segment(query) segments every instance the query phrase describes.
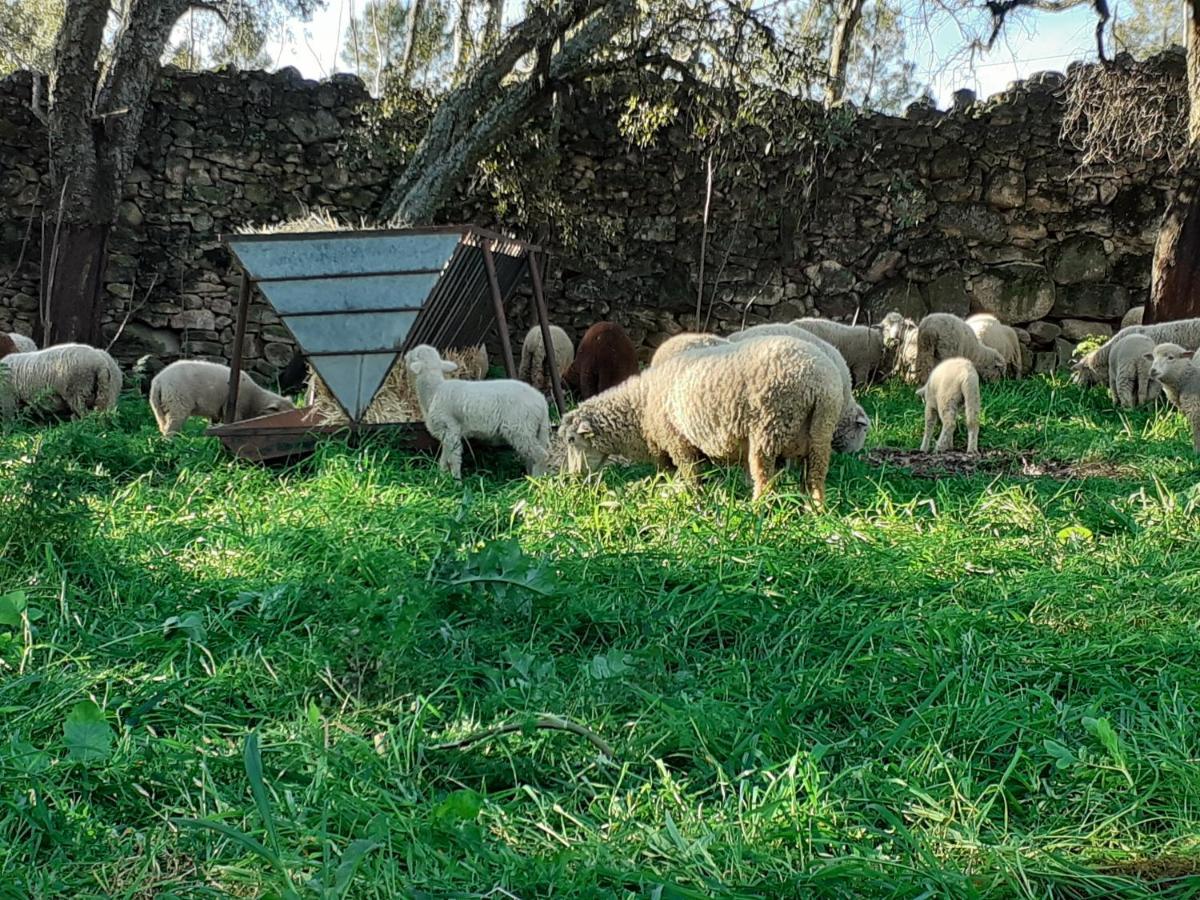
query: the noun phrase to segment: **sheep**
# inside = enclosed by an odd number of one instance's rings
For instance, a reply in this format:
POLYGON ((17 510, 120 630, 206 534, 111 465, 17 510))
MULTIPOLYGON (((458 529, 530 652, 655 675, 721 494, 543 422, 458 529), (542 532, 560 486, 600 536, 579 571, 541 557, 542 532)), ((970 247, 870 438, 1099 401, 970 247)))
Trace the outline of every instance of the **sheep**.
POLYGON ((20 352, 16 344, 9 334, 0 332, 0 359, 10 354, 20 352))
POLYGON ((925 383, 937 362, 956 357, 964 357, 971 361, 984 381, 994 381, 1003 378, 1007 362, 1001 354, 980 342, 975 333, 962 319, 947 313, 931 313, 922 318, 917 327, 917 358, 913 376, 917 383, 925 383))
MULTIPOLYGON (((165 367, 150 381, 149 402, 161 434, 168 440, 178 434, 190 416, 201 416, 215 423, 223 423, 231 375, 230 368, 221 364, 197 360, 179 360, 165 367)), ((235 421, 294 409, 292 401, 260 386, 244 370, 240 373, 235 421)))
POLYGON ((921 451, 928 452, 934 426, 940 417, 942 428, 934 452, 944 452, 952 449, 956 419, 960 409, 964 414, 968 434, 967 453, 977 455, 980 407, 979 378, 975 367, 969 359, 956 357, 941 362, 935 367, 924 385, 915 392, 925 401, 925 420, 921 451))
POLYGON ((440 444, 439 467, 461 481, 462 439, 478 439, 487 442, 502 441, 512 447, 523 460, 528 474, 535 477, 545 474, 550 437, 550 424, 547 403, 542 393, 522 381, 506 379, 479 381, 449 380, 444 377, 458 368, 457 363, 443 360, 435 348, 427 344, 418 346, 405 353, 404 363, 416 394, 426 429, 440 444))
POLYGON ((1200 368, 1194 362, 1194 350, 1185 349, 1177 343, 1160 343, 1154 347, 1151 357, 1150 376, 1160 383, 1169 401, 1183 413, 1192 430, 1194 450, 1200 454, 1200 368))
POLYGON ((1130 326, 1139 326, 1143 324, 1145 306, 1142 305, 1133 307, 1126 312, 1122 318, 1120 324, 1120 328, 1124 329, 1130 326))
POLYGON ((7 335, 16 347, 16 352, 33 352, 39 349, 35 341, 31 338, 17 332, 9 332, 7 335))
POLYGON ((870 425, 870 419, 854 397, 852 391, 852 376, 845 360, 835 346, 810 332, 793 324, 765 324, 751 327, 729 335, 729 341, 737 342, 769 336, 789 336, 814 346, 827 356, 838 372, 843 384, 843 407, 832 444, 834 451, 849 453, 859 452, 865 444, 870 425))
POLYGON ((702 457, 745 465, 753 483, 753 497, 758 500, 768 489, 779 459, 805 458, 807 485, 815 505, 823 505, 833 435, 844 403, 842 378, 827 356, 814 346, 788 336, 772 336, 691 350, 582 403, 563 418, 560 430, 567 449, 568 471, 577 472, 601 466, 614 456, 676 467, 684 480, 693 481, 702 457))
POLYGON ((918 327, 916 322, 894 311, 888 313, 881 321, 880 325, 886 356, 884 362, 884 371, 891 375, 898 375, 906 381, 913 382, 917 355, 917 345, 918 327))
POLYGON ((651 360, 650 366, 660 365, 684 352, 694 349, 728 343, 727 339, 714 334, 702 333, 684 332, 668 339, 656 349, 651 360))
MULTIPOLYGON (((551 384, 547 368, 547 359, 540 325, 535 325, 529 329, 522 342, 520 362, 518 368, 518 378, 544 393, 550 388, 551 384)), ((575 359, 575 349, 567 333, 560 327, 552 325, 549 328, 553 349, 553 355, 560 378, 575 359)))
POLYGON ((1003 323, 995 316, 989 313, 981 313, 970 316, 965 320, 981 344, 998 352, 1006 362, 1006 374, 1010 373, 1015 379, 1022 375, 1022 358, 1020 342, 1016 332, 1013 328, 1003 323))
POLYGON ((882 328, 863 325, 848 325, 830 320, 815 318, 802 318, 791 321, 792 325, 799 327, 823 339, 835 347, 844 358, 851 372, 854 386, 862 386, 884 373, 887 354, 884 345, 882 328))
POLYGON ((7 415, 13 414, 18 405, 33 405, 45 398, 56 411, 66 407, 74 416, 81 416, 90 410, 104 411, 115 407, 122 387, 122 374, 115 360, 106 352, 87 345, 69 343, 41 350, 7 354, 0 362, 4 384, 0 386, 0 411, 7 415))
POLYGON ((1161 393, 1161 385, 1150 378, 1150 369, 1155 344, 1153 340, 1142 334, 1127 334, 1114 343, 1109 355, 1109 375, 1108 380, 1110 395, 1115 403, 1128 408, 1144 405, 1154 401, 1161 393))
POLYGON ((1191 318, 1147 325, 1134 325, 1123 328, 1112 338, 1101 346, 1071 363, 1071 378, 1075 384, 1085 387, 1093 385, 1107 386, 1109 374, 1109 357, 1117 340, 1131 334, 1144 334, 1156 343, 1176 343, 1187 349, 1200 349, 1200 318, 1191 318))
POLYGON ((575 394, 585 400, 620 383, 638 372, 637 353, 628 336, 617 323, 602 321, 591 326, 584 334, 579 343, 574 360, 563 375, 564 380, 575 394))

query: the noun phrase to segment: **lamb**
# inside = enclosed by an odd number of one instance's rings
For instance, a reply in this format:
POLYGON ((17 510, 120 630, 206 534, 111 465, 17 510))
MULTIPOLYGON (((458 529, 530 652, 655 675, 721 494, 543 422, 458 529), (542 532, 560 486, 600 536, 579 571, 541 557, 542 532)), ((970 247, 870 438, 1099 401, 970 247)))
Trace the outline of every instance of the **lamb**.
POLYGON ((970 316, 965 320, 981 344, 998 352, 1004 359, 1006 366, 1006 374, 1011 374, 1015 379, 1022 375, 1022 358, 1020 342, 1016 332, 1013 328, 1003 323, 995 316, 989 313, 981 313, 970 316))
POLYGON ((1194 450, 1200 454, 1200 369, 1194 361, 1194 350, 1187 350, 1175 343, 1161 343, 1155 346, 1151 358, 1150 376, 1160 383, 1169 401, 1183 413, 1192 430, 1194 450))
POLYGON ((661 365, 671 359, 689 350, 728 343, 727 339, 714 334, 686 332, 672 336, 657 348, 651 360, 651 366, 661 365))
POLYGON ((830 320, 815 318, 794 319, 791 324, 801 328, 823 339, 836 348, 843 357, 849 368, 856 387, 867 384, 873 379, 882 376, 886 371, 887 354, 884 345, 882 328, 863 325, 848 325, 830 320))
POLYGON ((7 335, 15 346, 17 352, 33 352, 39 349, 33 339, 17 332, 9 332, 7 335))
MULTIPOLYGON (((526 334, 522 343, 521 356, 518 368, 518 377, 544 393, 549 389, 551 384, 546 365, 546 354, 540 325, 534 325, 526 334)), ((553 349, 553 356, 561 378, 575 358, 575 349, 567 333, 560 327, 552 325, 549 328, 553 349)))
POLYGON ((546 399, 538 390, 521 381, 506 379, 480 381, 448 380, 445 375, 457 369, 457 364, 442 359, 436 349, 427 344, 417 346, 405 354, 404 362, 416 393, 426 429, 440 444, 439 467, 461 481, 462 439, 479 439, 487 442, 502 441, 512 447, 525 463, 527 473, 533 476, 545 475, 550 436, 550 423, 546 399))
POLYGON ((638 372, 637 354, 633 344, 620 325, 612 322, 604 321, 594 324, 586 331, 579 343, 574 360, 564 374, 564 380, 575 394, 585 400, 620 383, 638 372))
MULTIPOLYGON (((150 385, 149 402, 161 434, 169 439, 178 434, 190 416, 201 416, 215 423, 223 423, 231 373, 229 367, 221 364, 197 360, 180 360, 170 364, 153 377, 150 385)), ((292 401, 260 386, 243 370, 239 379, 236 421, 294 409, 292 401)))
POLYGON ((1156 343, 1176 343, 1187 349, 1200 349, 1200 318, 1190 318, 1149 325, 1135 325, 1123 328, 1109 341, 1072 363, 1071 374, 1073 382, 1081 386, 1100 385, 1107 386, 1109 374, 1109 357, 1117 340, 1131 334, 1144 334, 1156 343))
POLYGON ((838 372, 843 384, 843 407, 832 444, 834 451, 849 453, 859 452, 865 444, 870 425, 870 419, 854 397, 852 391, 852 376, 845 360, 834 346, 811 332, 792 324, 763 324, 732 333, 729 337, 730 341, 737 342, 769 336, 789 336, 814 346, 827 356, 838 372))
POLYGON ((956 419, 960 409, 964 414, 968 434, 967 453, 977 455, 980 407, 979 377, 972 362, 965 358, 957 357, 939 362, 924 385, 915 392, 925 400, 925 420, 921 451, 928 452, 934 426, 940 416, 942 427, 934 452, 944 452, 952 449, 956 419))
POLYGON ((827 356, 814 346, 788 336, 771 336, 692 350, 583 402, 563 418, 560 430, 567 448, 568 471, 577 472, 602 466, 612 457, 674 465, 685 480, 694 480, 701 457, 745 465, 753 482, 753 497, 758 500, 768 489, 779 457, 805 459, 807 485, 816 505, 823 503, 833 435, 844 403, 842 378, 827 356))
POLYGON ((68 409, 74 416, 81 416, 90 410, 104 411, 115 407, 122 387, 122 374, 115 360, 105 351, 83 344, 61 344, 47 349, 7 354, 0 362, 0 373, 4 376, 0 391, 0 413, 11 416, 19 405, 33 405, 45 398, 55 410, 68 409))
POLYGON ((995 381, 1003 377, 1006 366, 1005 358, 996 351, 981 344, 975 333, 962 319, 947 313, 931 313, 922 318, 917 327, 917 357, 913 377, 920 383, 925 383, 938 361, 963 356, 971 361, 984 381, 995 381))
POLYGON ((1109 355, 1109 375, 1108 380, 1110 395, 1115 403, 1127 408, 1139 406, 1153 402, 1162 392, 1161 385, 1149 377, 1155 342, 1143 334, 1127 334, 1114 343, 1109 355))

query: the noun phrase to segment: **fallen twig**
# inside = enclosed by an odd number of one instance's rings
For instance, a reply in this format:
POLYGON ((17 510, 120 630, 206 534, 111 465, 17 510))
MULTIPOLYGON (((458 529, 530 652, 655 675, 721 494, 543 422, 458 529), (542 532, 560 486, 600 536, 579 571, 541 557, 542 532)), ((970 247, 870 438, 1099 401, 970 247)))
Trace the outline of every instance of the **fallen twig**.
POLYGON ((110 350, 122 334, 132 315, 147 305, 151 292, 155 286, 160 273, 155 272, 151 282, 147 289, 143 298, 142 303, 132 307, 128 310, 119 327, 113 337, 105 348, 106 352, 110 350))
POLYGON ((479 731, 459 740, 429 746, 429 750, 439 750, 464 749, 482 741, 506 734, 520 732, 530 728, 563 731, 582 737, 594 746, 602 755, 611 760, 616 758, 613 748, 597 734, 589 729, 571 720, 556 716, 544 715, 532 722, 512 723, 479 731))

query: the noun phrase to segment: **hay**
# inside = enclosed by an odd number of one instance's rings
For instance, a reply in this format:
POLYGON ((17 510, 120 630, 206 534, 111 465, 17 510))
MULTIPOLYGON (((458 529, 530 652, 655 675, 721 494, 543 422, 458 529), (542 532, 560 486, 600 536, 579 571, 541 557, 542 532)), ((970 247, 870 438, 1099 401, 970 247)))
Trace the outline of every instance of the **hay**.
POLYGON ((329 210, 307 210, 301 216, 281 222, 241 226, 236 233, 247 235, 298 234, 313 232, 333 232, 367 230, 368 226, 364 220, 357 226, 340 221, 329 210))
MULTIPOLYGON (((361 420, 365 424, 405 423, 422 421, 418 402, 414 391, 407 377, 407 371, 402 361, 398 361, 389 373, 383 385, 361 420)), ((321 378, 309 366, 307 386, 310 402, 320 423, 326 425, 345 425, 350 421, 321 378)), ((442 351, 442 358, 458 363, 459 369, 446 377, 481 381, 488 372, 488 356, 485 346, 480 346, 442 351)))

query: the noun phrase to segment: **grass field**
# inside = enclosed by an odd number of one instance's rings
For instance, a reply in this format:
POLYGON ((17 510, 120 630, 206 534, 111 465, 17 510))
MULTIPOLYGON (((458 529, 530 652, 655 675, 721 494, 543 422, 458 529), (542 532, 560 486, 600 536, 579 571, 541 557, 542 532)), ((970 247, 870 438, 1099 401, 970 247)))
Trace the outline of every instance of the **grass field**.
MULTIPOLYGON (((164 445, 143 402, 131 397, 114 413, 40 430, 18 427, 0 438, 0 896, 698 897, 719 896, 1187 896, 1200 884, 1200 522, 1196 461, 1182 417, 1168 411, 1117 412, 1103 393, 1044 379, 985 387, 982 468, 933 480, 872 458, 834 457, 828 511, 811 513, 790 474, 773 499, 755 507, 738 472, 715 472, 695 494, 646 469, 612 470, 586 481, 524 479, 511 457, 472 468, 461 486, 381 439, 356 450, 332 442, 300 465, 278 471, 231 462, 195 421, 184 438, 164 445), (461 747, 439 747, 506 724, 512 729, 461 747)), ((916 447, 922 414, 911 389, 890 385, 860 394, 877 425, 869 447, 916 447)))

